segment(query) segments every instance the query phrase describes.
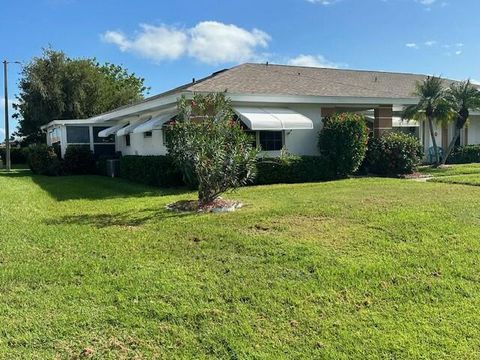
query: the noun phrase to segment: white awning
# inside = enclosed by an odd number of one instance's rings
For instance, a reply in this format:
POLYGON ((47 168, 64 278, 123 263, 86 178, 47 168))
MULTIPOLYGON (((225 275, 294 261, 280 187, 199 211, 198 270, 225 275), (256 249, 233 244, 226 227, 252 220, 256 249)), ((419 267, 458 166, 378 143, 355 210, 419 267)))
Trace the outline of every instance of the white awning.
POLYGON ((313 123, 311 119, 299 113, 287 108, 270 108, 264 107, 260 108, 254 107, 235 107, 234 111, 250 130, 290 130, 313 129, 313 123))
POLYGON ((156 128, 160 127, 165 123, 171 120, 172 117, 176 115, 176 112, 172 112, 164 114, 163 114, 153 118, 144 123, 137 127, 133 130, 133 133, 142 133, 151 131, 156 128))
POLYGON ((104 138, 108 137, 114 134, 119 130, 125 126, 125 124, 119 124, 114 126, 113 126, 103 130, 98 133, 98 136, 104 138))
POLYGON ((129 134, 133 132, 133 130, 144 123, 146 122, 144 121, 140 121, 140 122, 132 124, 130 124, 127 126, 120 129, 116 134, 118 136, 124 136, 129 134))

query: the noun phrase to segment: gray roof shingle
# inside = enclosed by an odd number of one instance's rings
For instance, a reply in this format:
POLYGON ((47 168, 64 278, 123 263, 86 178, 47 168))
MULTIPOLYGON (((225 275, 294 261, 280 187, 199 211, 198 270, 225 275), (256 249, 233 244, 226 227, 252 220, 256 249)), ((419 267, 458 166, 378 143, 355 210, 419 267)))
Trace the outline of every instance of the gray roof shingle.
POLYGON ((203 79, 184 88, 184 90, 199 92, 218 92, 226 90, 231 93, 242 94, 262 94, 283 95, 349 97, 411 98, 414 90, 416 81, 422 81, 427 75, 371 71, 364 71, 322 68, 304 67, 280 65, 246 63, 217 73, 207 78, 203 79))

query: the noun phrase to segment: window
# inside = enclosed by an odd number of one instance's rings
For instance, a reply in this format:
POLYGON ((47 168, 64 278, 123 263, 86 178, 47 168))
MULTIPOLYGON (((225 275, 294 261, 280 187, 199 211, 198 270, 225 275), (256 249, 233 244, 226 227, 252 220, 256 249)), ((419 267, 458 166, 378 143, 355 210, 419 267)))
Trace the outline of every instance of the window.
POLYGON ((128 134, 126 135, 125 136, 125 144, 126 146, 130 146, 130 135, 128 134))
POLYGON ((152 131, 148 131, 143 133, 144 138, 151 138, 152 136, 152 131))
POLYGON ((115 134, 113 134, 107 137, 100 137, 98 136, 99 132, 104 130, 108 128, 109 127, 93 127, 93 133, 94 143, 100 143, 98 144, 107 143, 115 143, 115 134))
POLYGON ((259 136, 260 146, 262 151, 278 151, 282 149, 283 145, 283 132, 281 131, 261 131, 259 132, 259 136))
POLYGON ((74 144, 89 144, 90 142, 89 126, 68 126, 66 127, 67 133, 67 143, 74 144))

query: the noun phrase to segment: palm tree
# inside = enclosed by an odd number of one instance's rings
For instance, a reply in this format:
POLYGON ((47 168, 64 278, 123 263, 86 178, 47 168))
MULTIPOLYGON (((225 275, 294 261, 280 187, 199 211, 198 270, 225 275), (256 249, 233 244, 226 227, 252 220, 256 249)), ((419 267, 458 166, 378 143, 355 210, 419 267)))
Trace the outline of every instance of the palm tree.
POLYGON ((445 164, 447 159, 454 147, 460 135, 460 132, 464 127, 470 115, 470 111, 474 111, 480 109, 480 92, 478 88, 471 84, 470 80, 469 80, 458 83, 452 83, 450 89, 447 90, 446 98, 453 111, 454 123, 454 135, 449 145, 442 158, 442 165, 445 164))
POLYGON ((428 76, 421 82, 417 82, 413 95, 419 98, 418 104, 408 106, 403 113, 402 118, 407 120, 414 119, 419 119, 424 117, 428 120, 431 139, 435 154, 436 164, 439 164, 440 158, 434 132, 433 126, 434 122, 443 121, 447 119, 450 112, 450 107, 445 98, 445 90, 443 85, 443 81, 440 77, 428 76))

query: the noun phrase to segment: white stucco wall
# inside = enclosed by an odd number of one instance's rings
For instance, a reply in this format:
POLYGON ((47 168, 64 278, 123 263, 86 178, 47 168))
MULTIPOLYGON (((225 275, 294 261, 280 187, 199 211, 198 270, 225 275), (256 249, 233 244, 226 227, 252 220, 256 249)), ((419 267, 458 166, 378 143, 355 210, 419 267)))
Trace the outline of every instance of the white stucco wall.
POLYGON ((468 144, 471 145, 480 144, 480 116, 472 116, 469 121, 468 130, 468 144))
POLYGON ((318 134, 322 127, 321 107, 313 105, 297 105, 295 106, 288 106, 293 110, 304 115, 313 121, 314 130, 296 130, 286 131, 285 136, 285 146, 290 153, 298 155, 319 155, 317 144, 318 144, 318 134))
POLYGON ((130 146, 126 146, 125 136, 117 137, 117 151, 121 151, 123 155, 164 155, 167 153, 167 149, 163 143, 163 133, 161 129, 157 129, 152 131, 152 137, 148 138, 149 137, 145 138, 143 133, 130 133, 130 146))

